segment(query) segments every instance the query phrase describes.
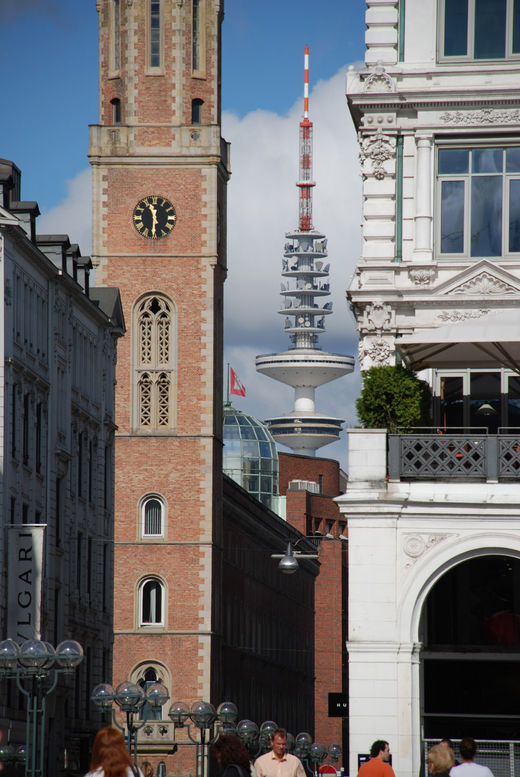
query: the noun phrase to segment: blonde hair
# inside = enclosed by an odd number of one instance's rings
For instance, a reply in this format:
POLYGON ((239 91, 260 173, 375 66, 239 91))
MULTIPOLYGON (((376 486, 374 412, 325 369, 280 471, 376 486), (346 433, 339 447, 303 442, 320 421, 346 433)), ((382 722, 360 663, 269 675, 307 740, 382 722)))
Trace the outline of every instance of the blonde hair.
POLYGON ((430 773, 448 773, 454 764, 454 757, 453 750, 449 747, 438 744, 431 748, 428 753, 428 763, 435 768, 430 773))

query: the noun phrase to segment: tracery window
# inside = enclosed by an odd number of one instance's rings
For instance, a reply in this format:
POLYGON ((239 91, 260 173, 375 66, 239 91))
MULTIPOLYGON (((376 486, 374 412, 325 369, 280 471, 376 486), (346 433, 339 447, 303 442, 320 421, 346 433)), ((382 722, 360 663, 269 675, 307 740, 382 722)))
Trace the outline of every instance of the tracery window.
POLYGON ((137 427, 142 430, 166 430, 172 428, 174 424, 173 412, 174 394, 174 307, 162 297, 155 295, 144 299, 137 305, 135 326, 136 336, 136 363, 137 427))
POLYGON ((160 0, 149 0, 149 67, 158 69, 161 65, 161 5, 160 0))

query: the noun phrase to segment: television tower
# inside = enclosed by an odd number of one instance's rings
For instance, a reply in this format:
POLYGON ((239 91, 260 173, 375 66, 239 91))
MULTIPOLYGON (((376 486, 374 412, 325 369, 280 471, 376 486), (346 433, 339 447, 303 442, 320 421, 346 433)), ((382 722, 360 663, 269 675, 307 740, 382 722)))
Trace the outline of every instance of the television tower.
POLYGON ((296 453, 314 456, 317 449, 338 439, 344 420, 317 413, 315 409, 315 389, 354 370, 354 357, 323 352, 318 345, 318 335, 325 332, 325 320, 332 312, 332 302, 323 303, 323 298, 330 296, 329 265, 326 261, 327 253, 327 240, 325 234, 314 229, 312 222, 312 198, 314 183, 312 179, 312 143, 313 125, 309 118, 309 48, 305 46, 304 65, 304 114, 299 126, 299 179, 296 185, 299 190, 299 228, 287 233, 282 264, 282 277, 288 280, 281 283, 281 295, 284 302, 280 314, 285 316, 285 331, 289 334, 292 345, 286 352, 256 356, 256 368, 258 372, 293 387, 295 391, 294 409, 288 414, 266 420, 269 430, 276 441, 290 448, 296 453))

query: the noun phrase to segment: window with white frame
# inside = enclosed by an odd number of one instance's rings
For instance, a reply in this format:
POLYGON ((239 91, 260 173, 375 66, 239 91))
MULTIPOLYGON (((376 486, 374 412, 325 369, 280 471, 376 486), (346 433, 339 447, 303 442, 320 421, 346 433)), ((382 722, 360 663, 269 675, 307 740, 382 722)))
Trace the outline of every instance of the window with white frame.
POLYGON ((442 58, 465 61, 478 60, 508 59, 520 56, 520 0, 440 0, 441 16, 441 39, 440 46, 442 58))
POLYGON ((509 147, 495 145, 459 148, 439 147, 437 161, 439 226, 437 236, 437 256, 469 258, 497 257, 520 253, 520 147, 509 147))
POLYGON ((163 535, 164 528, 164 517, 163 519, 164 505, 157 497, 151 497, 144 500, 142 507, 142 533, 143 537, 157 537, 163 535))
POLYGON ((164 588, 162 583, 156 578, 147 578, 140 584, 140 626, 157 626, 163 624, 164 610, 164 588))
POLYGON ((174 324, 174 309, 172 304, 157 294, 143 299, 137 306, 135 312, 135 358, 136 368, 135 377, 137 428, 143 431, 164 430, 174 428, 174 365, 175 361, 174 324))

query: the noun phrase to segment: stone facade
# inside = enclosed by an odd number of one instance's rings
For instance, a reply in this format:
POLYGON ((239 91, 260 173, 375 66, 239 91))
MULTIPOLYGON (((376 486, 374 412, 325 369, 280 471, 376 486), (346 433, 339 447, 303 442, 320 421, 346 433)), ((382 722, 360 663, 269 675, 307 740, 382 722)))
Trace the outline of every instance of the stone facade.
MULTIPOLYGON (((114 684, 129 679, 146 683, 152 675, 167 685, 172 701, 221 700, 218 670, 222 518, 221 440, 222 418, 222 292, 226 269, 226 183, 229 175, 227 145, 220 135, 220 27, 223 13, 220 0, 203 0, 196 4, 165 0, 159 4, 142 0, 126 3, 98 0, 100 39, 100 124, 91 128, 90 159, 93 169, 93 258, 98 280, 119 285, 128 332, 121 344, 118 364, 116 403, 115 602, 114 684), (155 231, 165 202, 176 211, 175 227, 163 238, 155 231), (155 509, 158 524, 147 524, 155 509), (146 197, 149 205, 135 208, 146 197)), ((173 764, 168 756, 172 744, 149 739, 148 753, 166 759, 168 773, 186 774, 193 770, 193 752, 182 747, 173 764)))
MULTIPOLYGON (((0 534, 0 547, 3 559, 0 616, 2 633, 20 642, 30 638, 43 639, 56 646, 64 639, 75 639, 83 646, 85 657, 73 678, 61 679, 55 692, 47 698, 46 756, 49 772, 63 775, 65 767, 81 770, 87 769, 90 732, 101 723, 90 704, 91 687, 111 671, 112 623, 114 418, 114 393, 117 338, 125 331, 117 289, 89 289, 88 279, 91 263, 65 235, 38 235, 36 231, 37 203, 20 201, 20 173, 14 164, 0 159, 0 261, 1 306, 0 454, 1 460, 0 499, 3 530, 0 534), (15 596, 16 576, 8 539, 15 531, 33 537, 43 533, 43 556, 34 559, 44 572, 24 577, 30 587, 15 596), (37 603, 34 608, 26 605, 29 598, 37 603)), ((24 704, 12 681, 6 689, 0 710, 2 728, 16 745, 25 742, 24 704)))
MULTIPOLYGON (((471 450, 473 463, 479 458, 473 438, 482 432, 487 464, 492 461, 496 444, 499 451, 515 450, 515 390, 519 351, 518 335, 520 251, 516 238, 517 158, 518 95, 514 88, 520 67, 506 15, 491 28, 471 1, 465 28, 460 27, 464 17, 452 18, 450 2, 367 0, 366 67, 347 75, 347 99, 359 136, 363 184, 363 250, 348 293, 358 326, 360 369, 402 361, 430 382, 434 396, 434 431, 451 437, 442 450, 433 435, 417 442, 427 453, 415 474, 404 476, 387 468, 386 434, 380 430, 351 431, 349 443, 349 486, 338 502, 349 523, 349 620, 350 774, 357 772, 357 754, 366 753, 375 738, 387 738, 393 747, 395 772, 403 777, 419 773, 423 733, 433 726, 425 700, 431 692, 426 678, 424 644, 428 642, 425 614, 434 586, 460 563, 500 555, 518 559, 517 505, 520 494, 515 467, 505 476, 489 470, 480 474, 460 463, 471 450), (461 434, 461 448, 443 471, 444 464, 458 445, 455 429, 461 434), (442 463, 436 475, 433 467, 427 472, 426 458, 442 463)), ((451 718, 449 736, 466 726, 475 732, 477 723, 466 709, 451 718)), ((459 644, 452 646, 462 661, 469 660, 459 644)), ((487 648, 490 662, 499 648, 487 648)), ((504 3, 505 14, 512 13, 512 4, 504 3)))

